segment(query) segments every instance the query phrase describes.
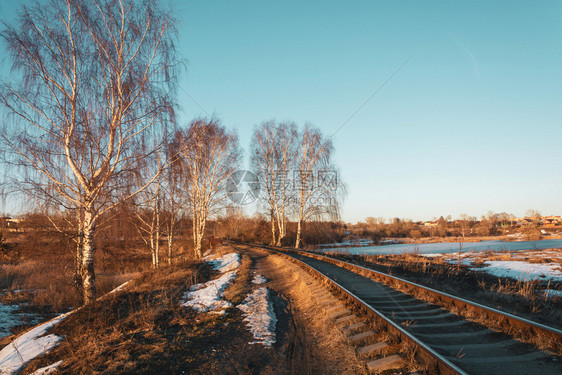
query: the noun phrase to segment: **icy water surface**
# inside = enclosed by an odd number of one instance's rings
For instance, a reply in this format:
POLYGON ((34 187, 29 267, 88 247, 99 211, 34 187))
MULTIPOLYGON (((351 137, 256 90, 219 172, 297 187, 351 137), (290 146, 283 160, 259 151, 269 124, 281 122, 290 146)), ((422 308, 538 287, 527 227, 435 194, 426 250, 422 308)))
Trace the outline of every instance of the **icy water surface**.
MULTIPOLYGON (((332 251, 353 254, 392 254, 415 253, 423 254, 446 253, 459 252, 460 243, 456 242, 449 242, 447 243, 409 244, 396 244, 377 246, 338 248, 325 248, 320 251, 327 252, 332 251)), ((517 241, 513 242, 499 241, 465 242, 462 246, 462 252, 481 252, 490 250, 495 251, 510 251, 557 248, 562 248, 562 240, 539 240, 535 241, 517 241)))

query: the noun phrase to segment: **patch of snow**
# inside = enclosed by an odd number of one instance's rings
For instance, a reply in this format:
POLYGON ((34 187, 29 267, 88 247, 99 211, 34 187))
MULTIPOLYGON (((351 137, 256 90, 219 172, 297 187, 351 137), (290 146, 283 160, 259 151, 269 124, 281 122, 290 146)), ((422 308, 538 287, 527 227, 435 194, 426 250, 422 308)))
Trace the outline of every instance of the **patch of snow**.
POLYGON ((260 274, 256 274, 258 275, 255 275, 252 281, 252 283, 257 284, 263 284, 267 282, 267 279, 263 276, 260 274))
POLYGON ((528 252, 522 251, 524 252, 517 253, 512 255, 513 258, 527 258, 538 257, 543 258, 562 257, 562 252, 558 251, 550 251, 532 252, 528 252))
MULTIPOLYGON (((47 331, 73 313, 81 309, 79 308, 60 315, 26 332, 15 339, 0 351, 0 375, 15 374, 31 360, 38 356, 43 355, 58 345, 62 338, 53 334, 46 334, 47 331)), ((43 369, 47 372, 38 372, 42 368, 35 372, 39 374, 48 374, 53 372, 60 365, 59 361, 43 369)), ((103 296, 97 298, 100 300, 111 294, 121 290, 130 282, 127 281, 103 296)), ((8 319, 10 318, 3 315, 2 306, 8 307, 10 311, 13 306, 0 305, 0 321, 4 322, 4 318, 8 319)), ((4 325, 3 323, 0 327, 0 332, 4 325)))
POLYGON ((562 299, 562 290, 558 290, 546 289, 548 290, 544 290, 544 293, 547 298, 561 297, 562 299))
POLYGON ((490 261, 488 260, 484 262, 487 266, 483 268, 472 268, 473 271, 483 271, 498 277, 509 277, 514 279, 530 281, 534 279, 545 280, 562 281, 562 271, 555 269, 561 266, 557 263, 544 263, 538 264, 519 261, 490 261))
MULTIPOLYGON (((466 259, 461 259, 461 265, 464 265, 469 266, 473 265, 474 259, 470 258, 466 259)), ((454 265, 458 264, 458 256, 455 260, 455 258, 446 259, 447 263, 454 265)))
POLYGON ((439 253, 433 253, 429 254, 418 254, 425 257, 440 257, 444 255, 445 254, 439 253))
POLYGON ((262 287, 255 290, 249 295, 246 298, 238 307, 243 312, 245 317, 244 319, 247 323, 251 332, 256 340, 250 343, 257 343, 269 346, 276 342, 275 331, 277 320, 271 303, 268 297, 269 293, 268 288, 262 287))
POLYGON ((215 259, 208 261, 212 268, 222 273, 230 271, 235 269, 240 266, 240 255, 237 253, 230 253, 225 255, 224 255, 215 259))
POLYGON ((205 312, 220 309, 225 309, 231 306, 229 302, 222 299, 224 291, 230 282, 235 279, 237 270, 224 273, 221 277, 202 284, 196 284, 190 287, 190 291, 185 293, 182 299, 184 302, 180 303, 186 307, 190 307, 202 313, 205 312))
POLYGON ((20 307, 16 305, 5 305, 0 302, 0 338, 2 337, 9 336, 11 333, 10 329, 13 327, 18 325, 22 323, 20 316, 16 312, 20 307))
POLYGON ((48 330, 70 315, 73 311, 63 314, 36 327, 18 337, 0 351, 0 375, 15 374, 31 360, 38 356, 46 354, 50 350, 57 346, 62 338, 53 334, 46 334, 48 330))
POLYGON ((120 291, 124 289, 124 287, 128 285, 130 281, 131 280, 127 281, 117 287, 106 294, 107 295, 109 295, 120 291))
POLYGON ((31 374, 34 375, 46 375, 54 373, 58 367, 62 364, 62 362, 64 361, 60 360, 48 366, 38 369, 31 374))

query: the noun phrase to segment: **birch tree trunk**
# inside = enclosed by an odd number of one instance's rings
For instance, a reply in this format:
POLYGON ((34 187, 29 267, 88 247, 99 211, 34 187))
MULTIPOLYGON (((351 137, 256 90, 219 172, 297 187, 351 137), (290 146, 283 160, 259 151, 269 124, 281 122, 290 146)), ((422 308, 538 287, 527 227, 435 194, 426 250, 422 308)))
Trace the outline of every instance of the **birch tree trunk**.
POLYGON ((172 264, 173 249, 174 233, 174 227, 171 221, 168 225, 167 234, 167 262, 170 267, 172 264))
POLYGON ((160 227, 160 215, 161 211, 160 196, 160 177, 157 178, 156 196, 155 213, 154 211, 155 221, 155 228, 154 232, 155 240, 153 251, 154 255, 153 264, 154 269, 159 269, 159 252, 161 232, 160 227))
POLYGON ((276 227, 274 210, 272 209, 270 209, 271 224, 272 236, 271 245, 274 246, 275 246, 277 242, 276 237, 276 227))
POLYGON ((84 224, 82 220, 78 220, 78 233, 76 241, 75 267, 74 282, 75 285, 80 292, 83 293, 82 274, 82 260, 83 256, 84 236, 84 229, 83 224, 84 224))
POLYGON ((299 215, 299 219, 297 223, 297 229, 296 236, 295 249, 298 249, 301 241, 301 232, 302 220, 301 215, 299 215))
POLYGON ((84 221, 83 225, 84 233, 82 257, 82 267, 81 272, 82 278, 83 294, 84 304, 88 304, 94 302, 96 298, 95 276, 94 265, 94 257, 95 245, 94 241, 95 227, 95 216, 88 208, 84 213, 84 221))

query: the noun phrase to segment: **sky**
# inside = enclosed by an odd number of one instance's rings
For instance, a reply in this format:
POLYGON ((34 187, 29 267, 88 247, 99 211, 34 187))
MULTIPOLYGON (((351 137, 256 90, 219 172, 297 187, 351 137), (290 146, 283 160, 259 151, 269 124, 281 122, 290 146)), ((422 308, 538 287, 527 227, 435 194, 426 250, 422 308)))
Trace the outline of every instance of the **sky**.
MULTIPOLYGON (((441 216, 467 214, 479 217, 489 211, 512 213, 520 217, 529 209, 539 210, 543 214, 562 214, 562 1, 305 1, 230 1, 172 0, 178 22, 178 52, 187 65, 179 81, 180 121, 187 123, 193 118, 209 114, 220 118, 224 126, 236 129, 242 149, 249 150, 253 129, 265 120, 291 120, 302 126, 307 122, 319 127, 327 137, 334 136, 335 160, 348 191, 342 207, 342 220, 356 222, 370 216, 427 220, 441 216)), ((0 0, 0 20, 9 22, 21 1, 0 0)), ((5 61, 0 69, 4 79, 8 72, 5 61)))

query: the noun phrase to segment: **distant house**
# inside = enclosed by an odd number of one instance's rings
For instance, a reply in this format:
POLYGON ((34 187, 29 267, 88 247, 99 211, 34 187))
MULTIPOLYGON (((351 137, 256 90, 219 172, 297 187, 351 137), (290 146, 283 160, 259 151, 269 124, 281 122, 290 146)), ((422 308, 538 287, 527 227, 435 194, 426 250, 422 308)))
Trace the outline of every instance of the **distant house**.
POLYGON ((21 221, 20 219, 14 219, 10 217, 4 216, 6 217, 0 217, 0 228, 5 228, 15 230, 17 230, 18 226, 21 221))
POLYGON ((562 218, 559 216, 548 216, 542 218, 543 226, 546 227, 558 227, 562 226, 562 218))
POLYGON ((437 222, 431 221, 426 221, 428 222, 424 222, 423 225, 425 227, 437 227, 437 222))
POLYGON ((532 225, 533 223, 533 219, 526 217, 524 218, 522 218, 518 220, 521 224, 522 225, 532 225))

